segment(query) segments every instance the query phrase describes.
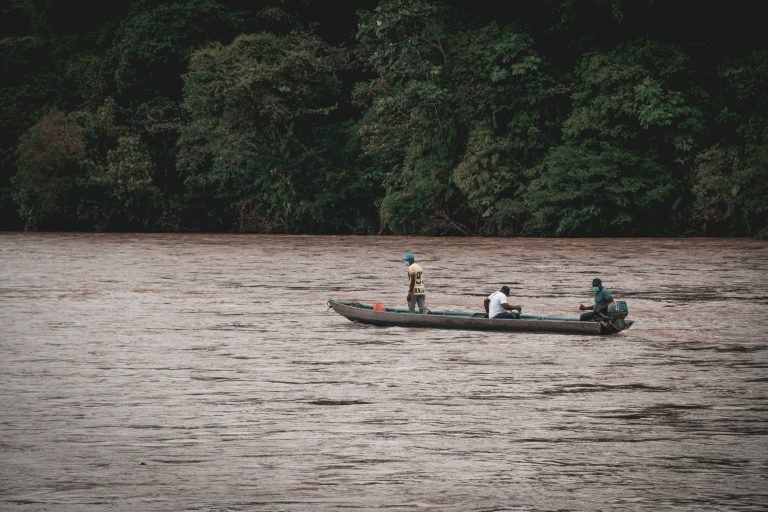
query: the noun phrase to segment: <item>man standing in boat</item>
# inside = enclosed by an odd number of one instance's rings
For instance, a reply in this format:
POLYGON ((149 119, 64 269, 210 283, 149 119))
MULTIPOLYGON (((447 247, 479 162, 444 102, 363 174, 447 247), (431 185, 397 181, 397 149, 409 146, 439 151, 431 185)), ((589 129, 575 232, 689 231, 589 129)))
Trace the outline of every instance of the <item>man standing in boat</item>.
POLYGON ((403 258, 404 265, 408 267, 409 289, 407 297, 408 305, 410 313, 415 313, 415 308, 418 303, 419 313, 423 314, 427 312, 426 302, 425 299, 426 295, 423 278, 423 271, 419 264, 415 264, 415 255, 409 251, 403 258))
POLYGON ((610 291, 602 287, 602 283, 600 278, 595 278, 592 282, 592 289, 594 293, 594 304, 590 306, 585 306, 580 303, 579 310, 588 312, 580 315, 580 320, 587 321, 599 319, 602 315, 606 315, 608 310, 609 304, 615 302, 610 291))
POLYGON ((484 306, 489 319, 515 319, 520 318, 521 306, 519 305, 513 306, 509 304, 507 299, 510 294, 510 288, 506 285, 501 287, 500 291, 496 291, 484 300, 484 306), (517 309, 517 313, 513 311, 517 309))

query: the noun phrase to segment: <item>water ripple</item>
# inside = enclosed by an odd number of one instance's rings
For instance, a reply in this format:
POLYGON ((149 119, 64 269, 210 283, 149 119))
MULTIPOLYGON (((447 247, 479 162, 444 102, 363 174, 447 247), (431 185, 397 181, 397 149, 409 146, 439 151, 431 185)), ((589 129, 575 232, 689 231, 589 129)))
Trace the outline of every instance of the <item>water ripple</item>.
POLYGON ((0 510, 272 511, 409 510, 472 512, 511 511, 757 511, 768 505, 768 315, 768 243, 741 239, 466 239, 290 236, 0 233, 0 458, 0 510), (482 311, 484 297, 505 283, 526 311, 573 316, 590 298, 590 280, 598 274, 615 295, 628 301, 635 326, 614 337, 379 328, 354 324, 326 309, 328 297, 402 307, 407 284, 400 258, 404 250, 413 250, 424 268, 430 309, 482 311))

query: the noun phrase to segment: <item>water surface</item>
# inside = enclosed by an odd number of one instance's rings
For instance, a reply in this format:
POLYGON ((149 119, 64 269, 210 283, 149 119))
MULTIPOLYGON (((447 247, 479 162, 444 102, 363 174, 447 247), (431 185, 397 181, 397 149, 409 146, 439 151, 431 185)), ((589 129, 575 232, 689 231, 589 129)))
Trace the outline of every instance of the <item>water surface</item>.
POLYGON ((764 510, 768 509, 768 242, 739 239, 527 239, 2 233, 0 247, 0 510, 349 510, 550 511, 764 510), (599 276, 616 297, 628 301, 633 328, 616 336, 445 331, 360 326, 326 310, 328 297, 404 306, 408 283, 399 257, 410 249, 424 269, 430 309, 482 309, 483 297, 507 283, 524 311, 574 316, 580 303, 589 303, 591 278, 599 276))

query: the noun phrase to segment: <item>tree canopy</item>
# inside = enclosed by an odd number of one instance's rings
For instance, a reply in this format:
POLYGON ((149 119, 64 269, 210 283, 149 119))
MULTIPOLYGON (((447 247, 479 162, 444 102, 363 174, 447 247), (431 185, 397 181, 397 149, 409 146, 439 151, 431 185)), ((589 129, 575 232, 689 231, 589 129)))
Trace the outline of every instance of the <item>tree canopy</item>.
POLYGON ((1 229, 180 231, 347 234, 352 233, 513 236, 715 235, 768 237, 768 54, 756 6, 676 0, 561 0, 522 3, 458 0, 335 0, 320 2, 309 0, 174 0, 170 1, 10 0, 0 5, 0 225, 1 229))

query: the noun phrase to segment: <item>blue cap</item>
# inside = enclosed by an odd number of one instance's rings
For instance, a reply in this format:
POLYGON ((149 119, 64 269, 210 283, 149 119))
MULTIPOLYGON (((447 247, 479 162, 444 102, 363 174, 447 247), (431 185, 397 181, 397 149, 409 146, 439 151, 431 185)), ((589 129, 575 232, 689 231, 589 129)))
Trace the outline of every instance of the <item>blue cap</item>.
POLYGON ((415 260, 415 256, 413 253, 409 252, 403 256, 403 261, 411 260, 415 260))

